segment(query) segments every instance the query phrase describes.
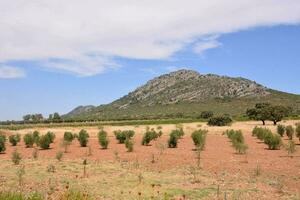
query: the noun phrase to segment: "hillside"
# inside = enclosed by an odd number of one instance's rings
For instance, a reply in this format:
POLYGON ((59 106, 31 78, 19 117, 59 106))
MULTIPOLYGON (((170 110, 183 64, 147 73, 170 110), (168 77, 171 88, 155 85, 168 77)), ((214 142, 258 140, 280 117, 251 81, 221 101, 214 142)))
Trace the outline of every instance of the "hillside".
POLYGON ((206 75, 202 75, 195 71, 189 70, 181 70, 160 76, 149 81, 144 85, 125 96, 109 104, 96 107, 90 106, 85 107, 81 106, 68 113, 64 118, 85 119, 99 119, 103 120, 120 119, 137 119, 156 118, 197 117, 201 111, 210 110, 216 113, 227 113, 238 117, 242 116, 247 108, 252 107, 255 103, 265 101, 277 104, 287 105, 293 107, 295 113, 299 113, 300 109, 300 96, 286 93, 269 89, 253 81, 241 77, 235 78, 210 74, 206 75))

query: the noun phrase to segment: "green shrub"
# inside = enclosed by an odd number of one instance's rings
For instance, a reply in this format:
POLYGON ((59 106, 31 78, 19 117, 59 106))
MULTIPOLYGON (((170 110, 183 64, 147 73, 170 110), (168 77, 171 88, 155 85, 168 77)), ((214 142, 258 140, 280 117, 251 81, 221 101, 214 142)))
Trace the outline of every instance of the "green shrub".
POLYGON ((224 132, 231 141, 232 145, 239 154, 245 154, 248 147, 245 143, 245 140, 241 130, 227 130, 224 132))
POLYGON ((171 148, 176 148, 177 146, 178 140, 179 138, 177 130, 173 130, 170 134, 168 142, 168 147, 171 148))
POLYGON ((88 142, 89 135, 87 131, 83 129, 79 132, 78 136, 78 140, 80 144, 81 147, 86 147, 88 142))
POLYGON ((299 123, 297 124, 296 125, 296 137, 298 137, 300 141, 300 123, 299 123))
POLYGON ((199 118, 204 119, 208 119, 212 117, 214 116, 212 115, 214 115, 212 111, 203 111, 203 113, 202 111, 199 117, 199 118))
POLYGON ((18 165, 20 162, 22 158, 20 153, 16 150, 12 153, 12 158, 11 158, 13 163, 16 165, 18 165))
POLYGON ((116 130, 118 131, 114 131, 115 136, 117 140, 118 140, 120 144, 123 144, 125 142, 126 138, 130 138, 129 139, 133 137, 135 133, 133 130, 126 130, 122 131, 120 130, 116 130))
POLYGON ((5 144, 6 142, 6 136, 2 134, 0 134, 0 153, 5 152, 6 148, 5 144))
POLYGON ((288 126, 286 126, 286 133, 287 137, 291 140, 293 139, 294 132, 295 132, 294 128, 290 125, 288 126))
POLYGON ((266 128, 255 127, 252 132, 252 135, 257 137, 258 139, 263 141, 265 137, 265 135, 267 135, 271 133, 272 134, 271 130, 266 128))
POLYGON ((285 126, 283 125, 278 125, 277 128, 277 132, 282 138, 284 136, 285 130, 285 126))
POLYGON ((64 141, 70 142, 70 143, 74 140, 74 136, 72 132, 65 132, 64 135, 64 141))
POLYGON ((178 128, 174 130, 170 133, 173 134, 177 135, 178 139, 182 138, 183 137, 185 133, 184 134, 183 128, 178 128))
POLYGON ((296 146, 294 142, 295 141, 289 140, 287 145, 285 147, 288 153, 289 154, 287 155, 292 157, 292 154, 296 152, 296 146))
POLYGON ((49 149, 50 147, 51 141, 51 137, 48 137, 50 136, 46 134, 41 136, 40 136, 39 140, 39 144, 38 144, 41 149, 49 149))
POLYGON ((201 150, 203 150, 205 147, 206 138, 208 131, 209 130, 204 130, 200 129, 195 131, 191 134, 191 137, 193 141, 195 146, 201 150))
POLYGON ((231 117, 230 117, 226 115, 222 115, 224 116, 219 116, 211 117, 208 122, 208 125, 211 126, 226 126, 231 125, 232 121, 231 117))
POLYGON ((147 130, 144 134, 143 138, 142 139, 142 145, 149 145, 149 143, 153 140, 157 139, 158 138, 160 134, 158 133, 153 129, 149 130, 147 130))
POLYGON ((20 135, 18 134, 14 134, 16 135, 10 135, 9 138, 9 142, 10 142, 12 146, 16 146, 20 141, 20 135))
POLYGON ((39 141, 40 133, 38 131, 34 131, 32 135, 33 139, 35 144, 38 145, 39 141))
POLYGON ((32 133, 28 133, 24 135, 23 140, 27 148, 32 148, 34 143, 35 143, 34 138, 32 133))
POLYGON ((134 143, 132 139, 127 138, 125 141, 125 147, 126 147, 128 152, 132 152, 133 151, 134 143))
POLYGON ((98 141, 100 145, 103 149, 107 149, 109 142, 107 135, 107 131, 106 133, 103 129, 99 131, 98 134, 98 141))
POLYGON ((50 143, 53 143, 56 136, 55 135, 53 132, 48 131, 46 134, 46 135, 49 139, 50 143))
POLYGON ((280 149, 280 148, 282 145, 282 140, 280 136, 281 135, 275 134, 272 133, 272 132, 268 132, 265 134, 264 143, 267 144, 269 149, 272 150, 280 149))

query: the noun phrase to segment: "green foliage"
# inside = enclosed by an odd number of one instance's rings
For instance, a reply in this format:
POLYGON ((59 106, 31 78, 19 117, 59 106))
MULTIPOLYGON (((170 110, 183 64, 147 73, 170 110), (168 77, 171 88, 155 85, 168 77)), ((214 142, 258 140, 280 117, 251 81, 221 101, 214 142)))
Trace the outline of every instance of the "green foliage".
POLYGON ((48 131, 46 134, 46 135, 49 139, 50 143, 53 143, 56 136, 55 135, 53 132, 48 131))
POLYGON ((14 134, 16 135, 10 135, 9 138, 9 142, 10 142, 12 146, 16 146, 20 141, 20 139, 21 139, 19 134, 14 134))
POLYGON ((280 148, 282 145, 282 140, 280 136, 281 135, 275 134, 274 134, 271 132, 266 132, 264 136, 264 143, 267 144, 269 149, 271 150, 275 150, 280 149, 280 148))
POLYGON ((132 139, 128 138, 126 138, 125 142, 125 146, 128 152, 132 152, 133 151, 134 143, 132 139))
POLYGON ((282 138, 284 136, 285 130, 285 126, 283 125, 278 125, 277 128, 277 132, 282 138))
POLYGON ((12 153, 12 158, 11 156, 12 162, 16 165, 18 165, 20 162, 22 158, 20 153, 16 150, 12 153))
POLYGON ((268 120, 273 121, 274 125, 275 125, 285 117, 289 116, 291 112, 291 109, 288 107, 277 105, 274 106, 269 103, 259 103, 255 105, 255 108, 248 109, 246 113, 249 118, 250 119, 263 121, 263 125, 265 125, 265 121, 268 120))
POLYGON ((298 137, 300 141, 300 123, 299 123, 297 124, 296 125, 296 137, 298 137))
POLYGON ((142 140, 142 145, 149 145, 149 143, 153 140, 157 139, 160 135, 161 132, 162 134, 161 130, 160 132, 157 132, 153 129, 149 130, 148 128, 147 130, 144 134, 142 140))
POLYGON ((80 144, 81 147, 86 147, 88 142, 89 135, 87 131, 83 129, 79 132, 78 136, 78 140, 80 144))
POLYGON ((184 134, 183 128, 178 128, 174 130, 172 130, 171 134, 172 134, 176 135, 178 139, 182 138, 183 137, 185 133, 184 134))
POLYGON ((214 115, 212 111, 202 111, 199 117, 199 118, 204 119, 208 119, 212 117, 214 116, 212 115, 214 115))
POLYGON ((72 132, 68 132, 68 131, 64 133, 64 141, 70 142, 71 143, 74 139, 75 138, 72 132))
POLYGON ((231 125, 232 121, 232 120, 229 116, 225 115, 221 116, 216 116, 209 119, 208 124, 210 126, 226 126, 231 125))
POLYGON ((193 139, 194 144, 198 149, 203 150, 205 148, 206 138, 208 131, 209 130, 204 130, 200 129, 195 131, 191 134, 192 141, 193 139))
POLYGON ((285 147, 288 153, 288 155, 292 157, 292 154, 296 152, 296 146, 294 142, 295 141, 289 140, 287 145, 285 147))
POLYGON ((258 139, 263 141, 265 137, 265 135, 269 134, 270 133, 272 134, 271 130, 267 129, 268 128, 255 127, 252 132, 252 136, 256 136, 258 139))
POLYGON ((241 130, 227 130, 224 132, 231 141, 232 145, 239 154, 245 154, 248 147, 245 143, 245 140, 241 130))
POLYGON ((100 145, 103 149, 107 149, 109 142, 107 135, 107 132, 102 129, 98 132, 98 141, 100 145))
POLYGON ((49 149, 50 147, 51 141, 51 137, 48 137, 50 136, 46 134, 41 136, 40 135, 39 143, 40 144, 38 144, 41 149, 49 149))
POLYGON ((177 146, 178 140, 179 138, 178 129, 174 130, 170 133, 170 134, 168 142, 168 147, 171 148, 176 148, 177 146))
POLYGON ((33 193, 25 195, 23 193, 15 192, 4 192, 0 191, 0 200, 43 200, 45 199, 41 195, 37 193, 33 193))
POLYGON ((6 136, 4 134, 0 134, 0 153, 5 152, 6 148, 5 144, 6 140, 6 136))
POLYGON ((38 144, 39 143, 39 139, 40 133, 38 131, 34 131, 32 136, 35 144, 38 144))
POLYGON ((32 148, 34 143, 35 143, 35 141, 32 133, 28 133, 24 135, 23 140, 27 148, 32 148))
POLYGON ((294 132, 295 132, 294 128, 290 125, 288 126, 286 126, 286 133, 287 137, 291 140, 293 139, 294 132))
POLYGON ((123 144, 125 142, 126 138, 130 138, 129 139, 133 137, 135 133, 133 130, 126 130, 122 131, 120 130, 116 130, 118 131, 114 131, 115 136, 117 140, 118 140, 120 144, 123 144))

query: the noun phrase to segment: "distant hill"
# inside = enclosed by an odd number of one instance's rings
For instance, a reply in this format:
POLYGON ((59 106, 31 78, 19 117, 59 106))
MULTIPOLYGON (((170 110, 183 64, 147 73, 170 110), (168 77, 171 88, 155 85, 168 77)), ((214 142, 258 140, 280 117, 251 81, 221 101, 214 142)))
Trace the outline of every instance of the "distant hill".
POLYGON ((300 95, 296 95, 273 90, 265 87, 253 81, 241 77, 235 78, 210 74, 202 75, 195 71, 189 70, 181 70, 160 76, 149 81, 144 85, 125 96, 109 104, 96 107, 90 106, 80 106, 64 116, 65 118, 82 119, 99 119, 103 120, 122 119, 138 119, 161 118, 190 117, 194 118, 198 116, 201 111, 209 110, 221 114, 227 113, 237 117, 243 116, 246 109, 253 106, 258 102, 269 102, 282 105, 291 106, 297 115, 300 111, 300 95))

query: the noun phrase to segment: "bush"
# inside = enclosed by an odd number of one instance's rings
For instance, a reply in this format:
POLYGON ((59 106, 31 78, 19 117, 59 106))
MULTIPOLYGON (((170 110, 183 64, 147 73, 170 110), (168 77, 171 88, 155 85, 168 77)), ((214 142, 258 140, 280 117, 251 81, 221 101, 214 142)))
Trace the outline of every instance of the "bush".
POLYGON ((208 125, 211 126, 227 126, 231 124, 232 123, 232 119, 228 116, 226 115, 222 115, 224 116, 219 116, 211 117, 208 122, 208 125))
POLYGON ((132 152, 133 151, 134 141, 133 143, 132 139, 127 138, 125 141, 125 147, 126 147, 128 152, 132 152))
POLYGON ((191 137, 193 141, 195 146, 201 150, 203 150, 205 146, 206 138, 208 132, 209 131, 200 129, 195 131, 194 131, 191 136, 191 137))
POLYGON ((277 132, 282 138, 284 136, 285 130, 285 126, 283 125, 278 125, 277 128, 277 132))
POLYGON ((53 143, 55 138, 56 137, 54 133, 49 131, 49 132, 46 133, 46 135, 49 139, 50 143, 53 143))
POLYGON ((266 128, 255 127, 252 132, 252 135, 257 137, 258 139, 263 141, 265 137, 265 135, 267 135, 271 133, 272 134, 271 130, 266 128))
POLYGON ((78 140, 80 144, 81 147, 86 147, 88 142, 89 135, 87 131, 83 129, 79 132, 78 136, 78 140))
POLYGON ((149 145, 149 143, 153 140, 157 139, 159 137, 159 133, 158 133, 153 129, 149 130, 147 130, 144 135, 142 139, 142 145, 149 145))
POLYGON ((118 131, 114 131, 115 136, 117 140, 118 140, 120 144, 123 144, 128 137, 129 139, 133 137, 135 133, 133 130, 124 130, 126 131, 116 130, 118 131))
POLYGON ((170 135, 168 142, 168 147, 171 148, 176 148, 177 146, 178 140, 179 138, 177 130, 173 130, 170 135))
POLYGON ((18 134, 14 134, 16 135, 10 135, 9 138, 9 142, 10 142, 12 146, 16 146, 20 141, 20 135, 18 134))
POLYGON ((39 141, 40 133, 38 131, 34 131, 32 136, 35 144, 38 145, 39 141))
POLYGON ((200 118, 203 119, 208 119, 212 117, 214 116, 212 115, 214 115, 212 111, 203 111, 202 113, 201 111, 200 118))
POLYGON ((294 132, 295 132, 294 128, 290 125, 286 127, 286 133, 287 137, 291 140, 293 139, 294 132))
POLYGON ((37 193, 33 193, 25 195, 23 193, 17 192, 5 192, 1 191, 0 194, 0 200, 43 200, 45 199, 41 195, 37 193))
POLYGON ((34 138, 32 133, 28 133, 24 135, 23 140, 27 148, 32 148, 34 143, 35 143, 34 138))
POLYGON ((109 142, 107 135, 107 131, 106 133, 103 129, 99 131, 98 134, 98 141, 101 146, 103 149, 107 149, 109 142))
POLYGON ((70 142, 71 143, 74 139, 74 134, 73 136, 72 132, 65 132, 64 135, 64 141, 70 142))
POLYGON ((234 130, 226 130, 228 131, 224 132, 231 141, 232 145, 239 154, 245 154, 248 147, 245 143, 245 140, 241 130, 236 131, 234 130))
POLYGON ((39 145, 41 149, 49 149, 50 147, 51 141, 51 137, 48 137, 50 136, 46 134, 41 136, 40 136, 39 140, 39 144, 37 145, 39 145))
POLYGON ((0 153, 5 152, 6 148, 5 144, 6 140, 6 136, 1 134, 0 135, 0 153))
POLYGON ((268 132, 265 134, 264 143, 267 144, 269 149, 272 150, 280 149, 280 148, 282 145, 282 141, 280 135, 276 134, 273 134, 272 132, 268 132))
POLYGON ((16 149, 12 154, 12 162, 16 165, 18 165, 20 162, 22 158, 20 153, 19 152, 18 153, 16 149))
POLYGON ((300 123, 299 123, 297 124, 296 125, 296 137, 298 137, 300 141, 300 123))
POLYGON ((174 130, 170 133, 173 134, 177 135, 178 139, 182 138, 183 137, 185 133, 184 134, 183 128, 178 128, 174 130))

